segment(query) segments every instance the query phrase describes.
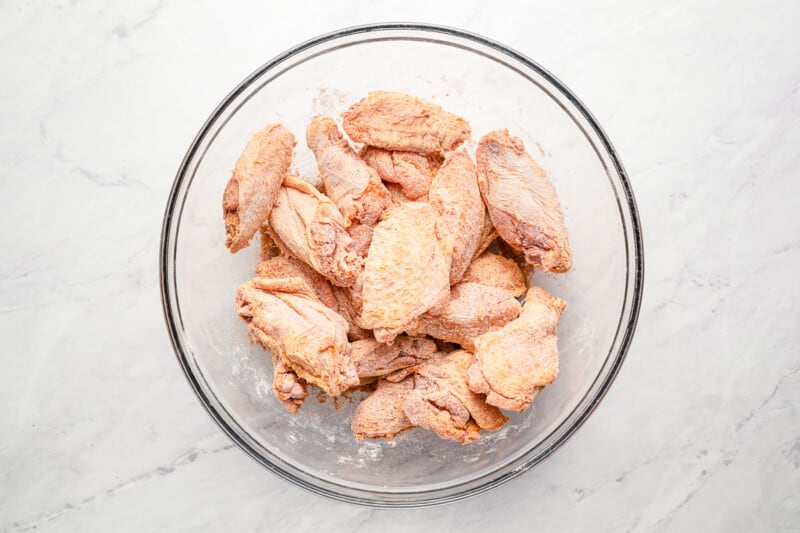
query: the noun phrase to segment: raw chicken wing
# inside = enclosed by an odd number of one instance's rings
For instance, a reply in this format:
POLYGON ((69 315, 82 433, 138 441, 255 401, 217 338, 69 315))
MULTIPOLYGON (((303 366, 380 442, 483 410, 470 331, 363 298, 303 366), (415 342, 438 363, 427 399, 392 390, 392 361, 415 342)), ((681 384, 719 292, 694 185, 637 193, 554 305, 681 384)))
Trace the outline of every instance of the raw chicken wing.
POLYGON ((331 396, 336 396, 359 383, 355 367, 350 356, 350 346, 347 339, 347 323, 342 317, 319 301, 310 287, 299 277, 279 279, 268 279, 254 278, 239 287, 236 298, 237 310, 240 316, 248 325, 248 332, 252 339, 280 357, 281 361, 295 372, 298 377, 313 385, 321 388, 331 396))
POLYGON ((513 247, 523 251, 527 262, 544 271, 565 272, 571 268, 571 254, 561 209, 556 192, 546 173, 524 149, 521 139, 510 136, 507 130, 498 130, 485 135, 480 141, 477 150, 478 179, 481 191, 493 223, 500 236, 513 247))
POLYGON ((374 147, 368 146, 361 153, 362 159, 377 172, 382 180, 399 185, 405 197, 412 200, 416 200, 428 194, 432 178, 438 165, 431 158, 412 152, 389 151, 374 147))
POLYGON ((485 394, 487 403, 504 409, 519 411, 527 409, 542 386, 552 383, 558 374, 558 353, 556 332, 560 316, 566 304, 563 300, 553 297, 540 287, 531 287, 528 291, 520 317, 499 330, 484 334, 475 340, 475 358, 468 372, 470 390, 485 394))
POLYGON ((269 125, 254 135, 250 140, 236 163, 223 195, 223 213, 226 231, 226 246, 234 253, 250 244, 252 238, 267 218, 275 202, 280 187, 291 166, 292 152, 296 142, 293 134, 280 124, 275 123, 269 125))
POLYGON ((328 280, 301 261, 287 255, 280 255, 261 262, 256 266, 257 277, 265 279, 278 279, 294 277, 301 277, 312 290, 317 298, 326 306, 338 312, 338 302, 333 292, 332 286, 328 280))
POLYGON ((397 381, 401 380, 414 370, 415 365, 431 357, 436 350, 436 345, 433 340, 422 337, 411 337, 403 335, 396 337, 392 345, 383 344, 371 338, 356 341, 351 344, 351 357, 355 365, 357 373, 362 383, 370 381, 370 378, 385 377, 391 381, 397 381))
POLYGON ((470 136, 470 126, 464 119, 446 111, 439 106, 405 94, 396 92, 374 91, 351 107, 344 113, 343 128, 353 141, 392 151, 408 151, 423 154, 438 155, 451 151, 470 136))
POLYGON ((307 264, 337 285, 346 287, 352 285, 363 268, 363 259, 354 252, 352 240, 344 227, 341 214, 333 203, 308 183, 291 175, 286 177, 270 216, 270 227, 276 244, 307 264))
POLYGON ((521 306, 511 293, 503 289, 477 283, 466 283, 462 282, 452 287, 450 299, 445 305, 434 308, 423 314, 405 330, 409 335, 429 335, 438 339, 459 344, 464 348, 472 349, 475 338, 487 332, 497 330, 518 317, 521 311, 521 306))
POLYGON ((472 261, 462 279, 462 283, 473 282, 507 290, 513 297, 521 297, 527 289, 525 276, 515 261, 497 254, 485 252, 472 261))
POLYGON ((338 206, 344 218, 345 226, 350 227, 354 222, 373 227, 391 205, 391 198, 376 171, 359 158, 342 135, 333 119, 326 117, 317 117, 309 124, 306 134, 307 144, 316 157, 320 174, 327 194, 338 206))
POLYGON ((437 229, 437 216, 429 205, 416 202, 412 202, 395 207, 387 217, 376 226, 363 274, 362 301, 362 324, 365 328, 374 330, 375 338, 381 342, 389 342, 417 317, 429 309, 445 301, 449 296, 450 248, 449 239, 437 229))
POLYGON ((414 387, 414 376, 410 376, 399 383, 395 383, 380 379, 376 390, 359 404, 355 411, 351 425, 354 435, 360 440, 364 438, 380 438, 391 439, 400 432, 414 427, 403 411, 403 404, 407 395, 414 387))
POLYGON ((469 265, 479 245, 484 223, 485 210, 478 186, 475 165, 464 149, 448 155, 431 183, 429 195, 429 202, 439 217, 439 224, 450 233, 453 243, 451 268, 448 282, 452 285, 458 283, 469 265))
POLYGON ((420 365, 414 375, 415 387, 408 394, 403 404, 403 410, 410 421, 415 425, 433 430, 442 438, 453 439, 463 444, 478 440, 480 429, 494 430, 498 429, 507 422, 507 418, 496 408, 487 404, 483 396, 473 392, 468 388, 466 372, 472 361, 472 353, 461 350, 448 353, 437 352, 431 360, 420 365))

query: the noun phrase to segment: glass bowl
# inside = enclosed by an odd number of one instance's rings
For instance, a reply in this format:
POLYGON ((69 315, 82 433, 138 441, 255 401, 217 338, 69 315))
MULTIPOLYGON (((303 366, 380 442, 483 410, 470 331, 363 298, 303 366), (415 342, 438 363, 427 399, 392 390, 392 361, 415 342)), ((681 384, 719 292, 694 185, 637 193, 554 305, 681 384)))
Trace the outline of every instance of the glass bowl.
MULTIPOLYGON (((160 261, 163 308, 174 349, 187 378, 207 412, 240 448, 270 471, 302 487, 339 500, 381 507, 418 507, 457 500, 486 491, 529 470, 559 448, 592 413, 618 373, 634 332, 642 294, 643 264, 641 231, 633 194, 615 150, 591 114, 561 82, 530 59, 496 42, 459 30, 419 24, 380 24, 347 29, 310 40, 269 61, 236 87, 212 113, 189 148, 171 190, 164 219, 160 261), (575 265, 566 275, 535 274, 535 282, 568 302, 559 329, 560 373, 554 384, 546 388, 526 413, 510 413, 509 424, 468 446, 440 439, 427 430, 405 432, 391 441, 358 441, 350 431, 350 417, 359 397, 323 402, 312 395, 297 415, 289 415, 272 396, 269 354, 248 341, 245 327, 235 312, 234 296, 237 286, 253 276, 259 242, 233 256, 225 249, 221 197, 232 167, 250 136, 269 122, 282 121, 299 139, 294 158, 298 172, 313 182, 317 179, 316 163, 303 141, 306 126, 312 116, 325 113, 337 118, 349 105, 375 89, 400 91, 426 98, 469 120, 475 139, 493 129, 508 128, 549 171, 562 203, 575 265)), ((474 154, 475 140, 466 146, 474 154)))

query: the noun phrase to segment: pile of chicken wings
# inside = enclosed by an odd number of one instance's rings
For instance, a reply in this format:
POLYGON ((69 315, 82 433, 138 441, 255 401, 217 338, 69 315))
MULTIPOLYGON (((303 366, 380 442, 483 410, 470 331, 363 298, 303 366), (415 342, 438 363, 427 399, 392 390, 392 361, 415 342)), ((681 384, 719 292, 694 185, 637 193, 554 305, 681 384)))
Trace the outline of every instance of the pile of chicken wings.
POLYGON ((274 369, 273 389, 277 400, 292 414, 307 400, 309 385, 336 397, 351 389, 371 385, 372 392, 356 408, 351 426, 356 438, 392 438, 402 431, 420 426, 463 444, 478 440, 481 430, 496 430, 508 422, 501 410, 524 411, 558 373, 557 325, 566 302, 529 283, 534 269, 558 274, 571 269, 571 255, 560 203, 547 174, 525 149, 521 140, 500 129, 481 137, 474 158, 461 145, 472 135, 469 122, 433 104, 403 93, 375 91, 343 113, 342 126, 350 142, 331 117, 315 117, 306 129, 306 144, 316 158, 321 181, 317 188, 291 170, 296 137, 280 123, 270 124, 251 138, 237 162, 222 196, 227 248, 235 254, 260 234, 261 251, 255 277, 238 287, 235 304, 252 340, 270 352, 274 369))

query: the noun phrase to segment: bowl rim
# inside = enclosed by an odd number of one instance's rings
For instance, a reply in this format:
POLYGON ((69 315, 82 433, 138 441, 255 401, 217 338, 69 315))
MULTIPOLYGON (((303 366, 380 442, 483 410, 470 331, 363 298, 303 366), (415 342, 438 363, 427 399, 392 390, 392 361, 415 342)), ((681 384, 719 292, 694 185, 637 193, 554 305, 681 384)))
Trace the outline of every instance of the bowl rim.
MULTIPOLYGON (((591 416, 616 378, 629 350, 637 325, 643 294, 644 270, 643 240, 639 213, 630 183, 617 151, 596 119, 582 102, 556 77, 530 58, 503 44, 469 31, 435 24, 398 22, 368 24, 349 27, 323 34, 299 44, 272 58, 249 75, 224 97, 203 124, 191 143, 182 160, 170 191, 163 218, 159 254, 159 280, 163 314, 172 346, 185 377, 201 404, 212 419, 233 442, 249 456, 268 470, 302 488, 335 500, 380 508, 418 508, 454 502, 488 491, 515 478, 539 464, 564 444, 591 416), (633 277, 628 276, 625 291, 633 280, 633 288, 629 304, 627 293, 623 299, 623 309, 617 332, 619 336, 626 306, 628 318, 619 347, 606 376, 589 403, 554 442, 539 454, 526 459, 527 451, 509 464, 525 459, 524 463, 478 485, 472 485, 463 490, 454 490, 471 482, 456 483, 445 487, 398 493, 365 490, 338 484, 306 474, 321 483, 316 484, 296 476, 258 453, 228 422, 214 406, 194 372, 181 343, 179 326, 172 311, 173 303, 169 283, 174 280, 174 257, 170 256, 170 244, 182 211, 182 202, 176 218, 180 187, 187 177, 186 172, 198 149, 215 123, 237 97, 263 75, 290 58, 327 42, 364 33, 399 31, 440 34, 473 42, 509 57, 540 75, 568 100, 583 117, 602 145, 619 179, 630 220, 632 239, 625 238, 626 253, 631 254, 629 239, 633 246, 633 277), (385 499, 392 495, 400 495, 401 499, 385 499), (356 492, 360 495, 351 495, 346 492, 356 492), (335 490, 336 485, 345 491, 335 490)), ((568 422, 569 416, 552 431, 551 436, 568 422)), ((497 473, 502 466, 483 475, 490 476, 497 473)), ((592 391, 593 382, 584 398, 592 391)))

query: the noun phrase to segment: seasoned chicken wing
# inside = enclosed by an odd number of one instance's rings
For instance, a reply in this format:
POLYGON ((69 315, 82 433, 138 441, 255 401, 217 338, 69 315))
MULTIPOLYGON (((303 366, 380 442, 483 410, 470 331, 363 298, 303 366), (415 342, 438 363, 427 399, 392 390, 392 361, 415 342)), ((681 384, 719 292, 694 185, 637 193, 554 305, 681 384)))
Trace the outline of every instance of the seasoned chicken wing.
POLYGON ((344 139, 335 122, 330 117, 317 117, 309 124, 306 134, 307 144, 315 155, 321 177, 328 195, 338 206, 343 216, 346 228, 355 222, 373 227, 391 205, 391 198, 376 171, 368 165, 353 151, 348 142, 344 139))
POLYGON ((521 311, 521 306, 511 293, 506 290, 492 286, 462 282, 452 287, 450 299, 445 305, 436 307, 423 314, 405 330, 410 335, 429 335, 438 339, 459 344, 464 348, 472 349, 475 338, 487 332, 497 330, 518 317, 521 311))
POLYGON ((412 200, 420 199, 428 194, 431 182, 438 166, 434 158, 411 152, 389 151, 370 146, 365 146, 361 153, 362 159, 377 172, 382 180, 399 185, 405 197, 412 200))
POLYGON ((507 130, 498 130, 485 135, 480 141, 476 152, 477 160, 479 185, 493 223, 500 236, 513 247, 523 251, 527 262, 542 270, 560 273, 571 269, 571 256, 566 229, 556 191, 547 174, 524 149, 521 139, 510 136, 507 130))
POLYGON ((442 438, 453 439, 463 444, 478 440, 480 429, 497 430, 509 420, 496 408, 487 404, 483 396, 470 391, 467 382, 467 371, 473 358, 471 353, 461 350, 448 353, 437 352, 432 359, 419 365, 414 375, 414 389, 408 393, 403 404, 403 409, 410 422, 418 426, 433 430, 442 438))
POLYGON ((526 279, 522 271, 514 260, 489 252, 485 252, 473 260, 470 264, 462 279, 462 283, 472 282, 508 290, 513 297, 521 297, 527 291, 526 279))
POLYGON ((277 354, 285 365, 293 370, 299 378, 321 388, 331 396, 337 396, 347 389, 358 385, 359 381, 354 364, 350 356, 350 346, 347 339, 347 323, 342 317, 319 301, 310 287, 299 277, 279 279, 269 279, 255 278, 241 285, 237 291, 236 300, 238 313, 247 324, 250 337, 273 353, 277 354))
POLYGON ((306 382, 302 379, 289 367, 284 362, 275 352, 271 352, 271 356, 273 364, 273 391, 276 397, 286 410, 293 414, 297 412, 304 402, 308 395, 306 382))
POLYGON ((338 312, 338 302, 334 294, 332 286, 328 280, 301 261, 286 255, 279 255, 257 264, 256 273, 259 278, 268 279, 278 279, 294 277, 300 277, 307 283, 321 303, 333 310, 338 312))
POLYGON ((291 166, 292 152, 296 142, 293 134, 280 124, 275 123, 269 125, 254 135, 250 140, 236 163, 223 195, 223 214, 226 231, 226 246, 234 253, 250 244, 252 238, 267 218, 275 202, 280 187, 291 166))
POLYGON ((470 136, 470 126, 464 119, 446 111, 438 106, 406 94, 395 92, 374 91, 351 107, 344 113, 343 128, 353 141, 392 151, 408 151, 423 154, 439 155, 452 150, 470 136))
POLYGON ((407 394, 414 388, 414 379, 412 375, 404 380, 396 383, 380 379, 375 391, 362 401, 355 410, 351 426, 354 435, 360 440, 364 438, 380 438, 391 439, 400 432, 415 427, 405 415, 403 404, 407 394))
POLYGON ((351 357, 355 364, 357 373, 363 384, 372 378, 385 377, 391 381, 397 381, 401 380, 414 370, 415 365, 431 357, 436 350, 436 345, 433 340, 422 337, 411 337, 402 334, 396 338, 392 345, 380 343, 373 338, 368 338, 351 343, 351 357))
POLYGON ((308 183, 291 175, 286 178, 270 215, 269 223, 276 244, 307 264, 337 285, 346 287, 352 285, 363 268, 363 259, 355 253, 351 237, 344 228, 341 214, 333 203, 308 183))
POLYGON ((475 339, 475 358, 468 372, 469 386, 472 391, 485 394, 487 403, 504 409, 522 411, 528 408, 541 387, 553 382, 558 372, 558 353, 556 331, 561 314, 566 304, 563 300, 552 296, 540 287, 532 287, 528 290, 520 317, 497 331, 487 333, 475 339))
POLYGON ((451 266, 449 281, 451 285, 458 283, 471 261, 479 245, 484 225, 485 210, 478 186, 475 166, 465 150, 459 150, 448 155, 431 183, 429 195, 429 202, 439 217, 439 224, 449 232, 453 243, 451 266))
POLYGON ((429 205, 415 201, 395 207, 375 229, 363 273, 362 302, 362 325, 368 329, 373 329, 375 337, 379 342, 389 342, 419 315, 446 300, 449 294, 450 248, 449 239, 437 229, 437 216, 429 205))

